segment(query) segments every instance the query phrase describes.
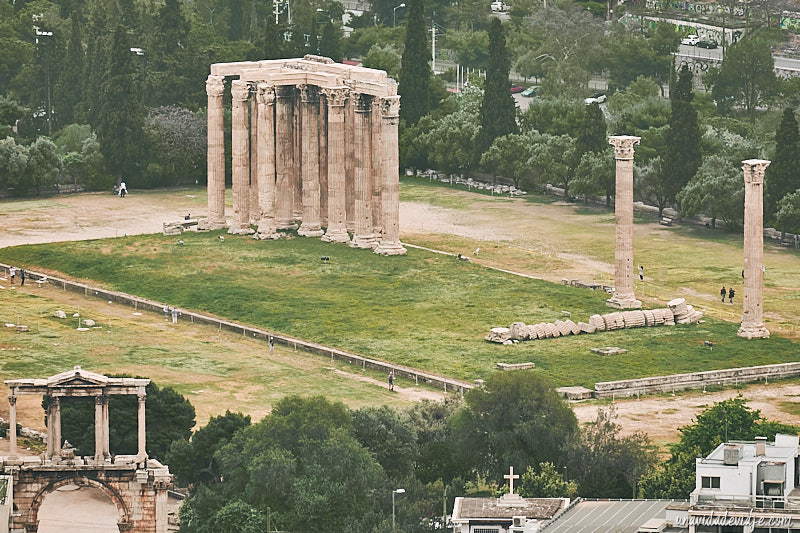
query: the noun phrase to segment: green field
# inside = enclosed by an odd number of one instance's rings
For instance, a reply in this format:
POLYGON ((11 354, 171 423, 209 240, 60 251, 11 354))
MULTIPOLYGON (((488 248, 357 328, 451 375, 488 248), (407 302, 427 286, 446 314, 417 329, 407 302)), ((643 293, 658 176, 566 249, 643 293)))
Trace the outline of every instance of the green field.
POLYGON ((178 238, 158 235, 16 247, 0 250, 0 261, 32 269, 42 269, 174 305, 213 314, 377 358, 468 380, 484 377, 500 362, 533 362, 559 385, 591 385, 597 381, 794 361, 800 351, 800 343, 776 336, 765 341, 746 341, 735 336, 739 324, 711 319, 699 325, 637 329, 500 346, 482 340, 489 328, 519 320, 528 323, 558 320, 566 310, 574 321, 587 320, 590 314, 607 312, 605 294, 507 274, 438 254, 411 249, 407 256, 386 258, 364 251, 302 238, 268 241, 226 235, 223 242, 213 233, 183 234, 184 247, 177 244, 178 238), (628 349, 627 355, 606 357, 589 353, 591 347, 613 345, 628 349), (713 351, 702 347, 705 340, 714 342, 713 351), (320 256, 330 256, 330 263, 320 262, 320 256))

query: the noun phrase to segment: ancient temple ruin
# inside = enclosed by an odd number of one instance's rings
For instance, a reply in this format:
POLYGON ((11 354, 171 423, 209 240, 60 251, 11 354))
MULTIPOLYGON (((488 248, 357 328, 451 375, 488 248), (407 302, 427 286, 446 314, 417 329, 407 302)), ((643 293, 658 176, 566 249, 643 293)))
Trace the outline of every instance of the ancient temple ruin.
POLYGON ((300 236, 320 237, 325 241, 347 243, 354 247, 372 249, 378 254, 397 255, 406 253, 399 240, 398 97, 396 83, 383 71, 340 64, 319 56, 306 56, 301 59, 291 59, 213 64, 206 84, 208 101, 208 229, 228 227, 225 214, 225 148, 223 110, 224 81, 226 77, 237 77, 231 83, 232 107, 232 170, 233 220, 228 232, 236 234, 252 234, 259 239, 279 238, 278 230, 296 229, 300 236))

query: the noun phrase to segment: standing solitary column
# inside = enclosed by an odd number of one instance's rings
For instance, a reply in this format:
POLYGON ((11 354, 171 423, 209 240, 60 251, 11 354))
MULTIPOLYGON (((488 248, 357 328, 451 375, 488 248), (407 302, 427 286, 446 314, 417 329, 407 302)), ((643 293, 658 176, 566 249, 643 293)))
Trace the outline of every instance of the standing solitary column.
POLYGON ((355 145, 355 232, 351 245, 358 248, 375 248, 377 243, 373 230, 371 204, 372 191, 371 178, 371 161, 372 155, 370 143, 371 131, 371 107, 373 96, 359 93, 356 97, 355 123, 354 127, 355 145))
POLYGON ((138 450, 138 456, 141 460, 147 457, 146 448, 146 424, 145 415, 146 395, 142 394, 138 396, 138 450))
POLYGON ((328 189, 328 224, 326 234, 321 239, 328 242, 346 243, 350 241, 346 226, 345 139, 345 104, 347 100, 349 88, 326 89, 328 113, 327 145, 328 149, 327 163, 328 163, 327 181, 328 189))
POLYGON ((293 110, 294 86, 278 86, 276 92, 276 189, 277 195, 276 218, 276 229, 296 229, 292 213, 293 197, 293 178, 294 174, 293 165, 293 110))
POLYGON ((102 399, 103 435, 103 452, 104 458, 110 458, 110 430, 109 407, 109 396, 103 396, 102 399))
POLYGON ((399 237, 399 173, 398 128, 400 100, 399 95, 381 99, 382 145, 382 185, 381 189, 382 199, 382 235, 380 243, 374 253, 386 255, 402 255, 406 253, 406 249, 401 245, 399 237))
POLYGON ((17 454, 16 416, 16 402, 17 398, 13 393, 9 395, 9 428, 7 434, 10 443, 9 452, 9 458, 16 458, 17 454))
POLYGON ((320 208, 319 155, 319 130, 318 119, 319 101, 316 86, 306 84, 299 86, 302 101, 301 118, 302 123, 301 127, 302 135, 301 141, 302 149, 302 201, 303 209, 301 226, 298 230, 298 235, 309 237, 315 237, 322 236, 324 232, 321 227, 320 208))
POLYGON ((227 233, 236 234, 250 234, 254 232, 250 226, 249 207, 250 194, 249 147, 248 104, 249 88, 247 82, 239 80, 234 80, 231 87, 232 99, 232 187, 234 214, 234 220, 227 233))
POLYGON ((275 150, 274 112, 275 91, 274 87, 260 82, 257 87, 257 101, 258 105, 256 135, 257 170, 258 202, 258 229, 253 237, 257 239, 276 239, 280 236, 276 233, 275 213, 275 165, 276 161, 275 150))
POLYGON ((224 77, 211 75, 207 79, 206 86, 208 99, 207 152, 207 179, 208 217, 205 226, 209 229, 217 229, 225 227, 225 154, 224 121, 222 95, 224 91, 224 77))
MULTIPOLYGON (((52 413, 53 419, 52 423, 53 441, 53 456, 58 459, 61 455, 61 414, 60 397, 52 397, 53 412, 52 413)), ((49 427, 47 431, 52 431, 49 427)))
POLYGON ((634 145, 639 143, 641 137, 627 136, 613 136, 609 138, 609 143, 614 146, 616 162, 615 226, 616 233, 615 246, 615 291, 613 296, 605 302, 607 306, 622 309, 641 308, 641 302, 636 299, 633 286, 634 273, 633 250, 634 227, 633 222, 633 169, 634 145))
POLYGON ((744 218, 744 279, 743 312, 741 325, 738 331, 738 336, 750 339, 755 338, 768 338, 770 333, 763 323, 763 183, 765 171, 771 161, 754 159, 743 161, 743 169, 745 185, 744 218))
POLYGON ((47 409, 46 424, 47 437, 46 440, 46 451, 45 458, 50 460, 53 456, 54 450, 54 436, 55 434, 53 426, 54 418, 54 405, 53 398, 49 396, 49 401, 47 409))

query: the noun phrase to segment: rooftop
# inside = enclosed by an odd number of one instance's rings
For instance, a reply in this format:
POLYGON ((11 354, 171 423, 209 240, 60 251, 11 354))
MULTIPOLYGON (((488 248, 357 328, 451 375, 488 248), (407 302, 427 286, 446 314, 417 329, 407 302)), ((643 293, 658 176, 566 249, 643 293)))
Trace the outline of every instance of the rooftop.
POLYGON ((453 520, 478 519, 512 519, 516 516, 524 516, 528 519, 549 519, 564 508, 566 501, 560 498, 525 498, 519 497, 509 498, 510 494, 500 498, 457 498, 453 515, 453 520))
POLYGON ((599 532, 636 533, 641 526, 653 518, 663 518, 667 507, 675 502, 671 500, 579 500, 549 523, 539 530, 547 533, 580 533, 599 532))

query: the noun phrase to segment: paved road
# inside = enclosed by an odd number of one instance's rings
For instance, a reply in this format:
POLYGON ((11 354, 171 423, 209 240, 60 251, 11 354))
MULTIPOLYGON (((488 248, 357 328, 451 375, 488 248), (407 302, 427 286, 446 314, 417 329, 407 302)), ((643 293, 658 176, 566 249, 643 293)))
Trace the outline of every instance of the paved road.
MULTIPOLYGON (((721 61, 723 52, 721 47, 714 49, 707 49, 686 45, 680 45, 677 55, 680 57, 688 57, 693 58, 721 61)), ((800 76, 800 59, 791 58, 774 54, 775 68, 779 70, 797 70, 800 76)))

